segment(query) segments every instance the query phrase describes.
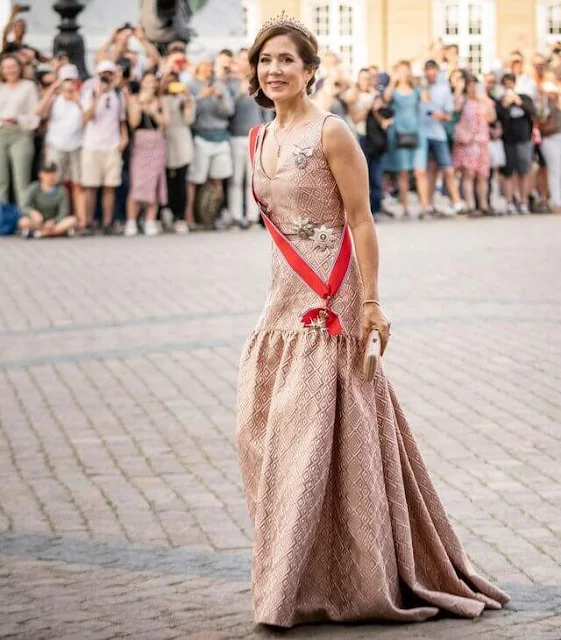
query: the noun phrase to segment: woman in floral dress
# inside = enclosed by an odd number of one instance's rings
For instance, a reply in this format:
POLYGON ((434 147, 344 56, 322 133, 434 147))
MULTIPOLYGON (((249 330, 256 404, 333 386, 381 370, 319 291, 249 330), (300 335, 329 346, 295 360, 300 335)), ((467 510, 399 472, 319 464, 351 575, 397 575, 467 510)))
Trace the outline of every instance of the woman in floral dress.
POLYGON ((372 382, 362 376, 364 339, 373 327, 379 329, 384 347, 389 339, 389 323, 380 306, 378 291, 378 244, 369 204, 368 171, 361 149, 345 122, 314 105, 308 98, 319 62, 317 41, 304 25, 282 16, 265 24, 249 53, 253 73, 249 88, 260 105, 275 109, 276 119, 252 135, 254 191, 273 242, 271 285, 263 313, 245 345, 240 364, 237 424, 237 442, 248 507, 254 526, 252 570, 253 607, 256 623, 288 627, 302 622, 377 620, 407 622, 428 620, 443 610, 467 617, 479 616, 484 608, 498 609, 509 600, 506 594, 475 573, 449 523, 393 389, 380 367, 372 382))
POLYGON ((490 155, 489 151, 490 131, 490 124, 496 120, 496 113, 493 101, 484 93, 479 92, 476 78, 468 75, 467 79, 462 79, 457 82, 455 92, 455 109, 460 115, 454 134, 453 160, 455 169, 461 172, 462 194, 471 215, 486 215, 490 212, 487 206, 490 169, 490 155), (475 191, 481 209, 476 211, 475 191))

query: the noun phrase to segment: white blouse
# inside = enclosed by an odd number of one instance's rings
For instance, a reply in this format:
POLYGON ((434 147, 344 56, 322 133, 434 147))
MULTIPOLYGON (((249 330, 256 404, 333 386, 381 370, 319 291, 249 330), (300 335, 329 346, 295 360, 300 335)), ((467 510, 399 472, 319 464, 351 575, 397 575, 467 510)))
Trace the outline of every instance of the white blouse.
POLYGON ((0 126, 11 127, 18 127, 24 131, 34 131, 39 125, 41 118, 33 113, 39 101, 39 97, 37 88, 34 82, 30 80, 22 79, 17 84, 12 86, 7 83, 0 83, 0 120, 6 118, 17 120, 17 125, 4 122, 0 122, 0 126))

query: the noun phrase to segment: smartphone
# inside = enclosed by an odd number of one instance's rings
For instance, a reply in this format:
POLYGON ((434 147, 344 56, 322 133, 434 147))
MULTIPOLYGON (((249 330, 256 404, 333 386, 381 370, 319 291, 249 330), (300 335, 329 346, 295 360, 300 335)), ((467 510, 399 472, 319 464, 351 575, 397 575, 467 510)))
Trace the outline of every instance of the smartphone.
POLYGON ((19 12, 21 13, 25 12, 29 12, 31 7, 29 6, 31 5, 19 5, 19 12))

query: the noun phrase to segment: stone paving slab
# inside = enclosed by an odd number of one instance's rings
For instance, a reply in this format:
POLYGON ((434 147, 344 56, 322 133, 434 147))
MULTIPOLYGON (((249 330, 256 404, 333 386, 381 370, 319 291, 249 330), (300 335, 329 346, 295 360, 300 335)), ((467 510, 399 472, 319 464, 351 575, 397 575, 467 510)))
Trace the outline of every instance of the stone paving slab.
MULTIPOLYGON (((279 635, 253 625, 250 612, 249 569, 251 535, 235 453, 235 392, 239 351, 260 310, 266 294, 269 240, 259 231, 153 238, 101 238, 43 241, 0 240, 0 638, 259 638, 279 635)), ((471 621, 445 619, 421 625, 306 626, 280 635, 298 638, 517 638, 561 640, 561 287, 561 217, 536 217, 378 225, 382 249, 381 293, 393 322, 393 340, 385 362, 447 510, 476 568, 513 594, 509 609, 471 621)))

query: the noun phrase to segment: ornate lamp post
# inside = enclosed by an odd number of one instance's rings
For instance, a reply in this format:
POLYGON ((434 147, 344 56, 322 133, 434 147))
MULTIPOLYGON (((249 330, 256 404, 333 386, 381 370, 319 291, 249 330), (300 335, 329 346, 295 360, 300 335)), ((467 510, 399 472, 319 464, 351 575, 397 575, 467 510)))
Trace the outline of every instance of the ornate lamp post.
POLYGON ((76 0, 59 0, 53 5, 53 9, 61 16, 61 22, 58 28, 60 33, 54 38, 53 49, 54 56, 60 51, 65 51, 68 55, 71 63, 77 66, 80 73, 80 77, 85 78, 89 76, 85 62, 85 49, 83 37, 78 33, 79 27, 76 21, 77 16, 84 8, 83 3, 76 0))

